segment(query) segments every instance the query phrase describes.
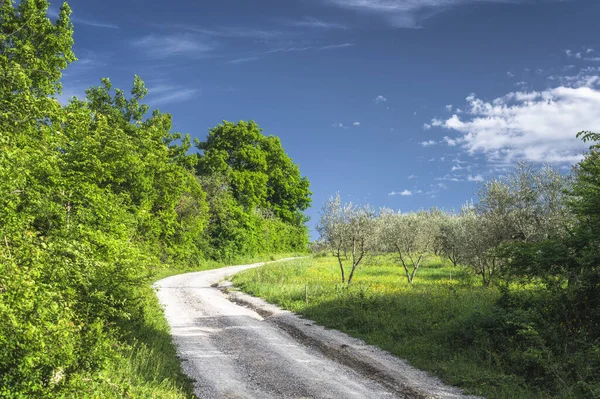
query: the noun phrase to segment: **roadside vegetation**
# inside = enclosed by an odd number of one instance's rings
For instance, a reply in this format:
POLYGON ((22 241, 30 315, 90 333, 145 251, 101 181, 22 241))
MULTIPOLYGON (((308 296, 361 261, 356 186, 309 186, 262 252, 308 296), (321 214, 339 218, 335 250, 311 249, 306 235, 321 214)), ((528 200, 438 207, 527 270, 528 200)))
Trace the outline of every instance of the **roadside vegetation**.
POLYGON ((49 20, 47 0, 0 1, 0 398, 150 398, 190 397, 191 384, 182 374, 162 311, 150 286, 155 278, 186 270, 201 270, 245 259, 269 259, 273 254, 305 251, 308 241, 303 212, 310 204, 309 183, 283 149, 278 137, 263 135, 256 122, 224 122, 209 131, 205 140, 192 142, 191 137, 173 131, 171 116, 142 104, 148 89, 137 75, 129 94, 114 87, 108 78, 100 79, 100 86, 88 88, 85 98, 72 98, 66 105, 59 102, 62 72, 75 60, 70 6, 63 4, 55 21, 49 20))
POLYGON ((315 259, 290 265, 270 265, 238 275, 234 281, 244 290, 307 316, 326 326, 342 330, 408 359, 413 365, 433 372, 452 384, 489 398, 600 398, 600 215, 600 135, 584 131, 578 136, 591 144, 590 150, 569 176, 549 167, 538 168, 520 163, 505 177, 481 184, 478 203, 467 204, 457 213, 433 209, 407 213, 342 203, 338 194, 324 204, 318 228, 321 238, 313 244, 315 259))

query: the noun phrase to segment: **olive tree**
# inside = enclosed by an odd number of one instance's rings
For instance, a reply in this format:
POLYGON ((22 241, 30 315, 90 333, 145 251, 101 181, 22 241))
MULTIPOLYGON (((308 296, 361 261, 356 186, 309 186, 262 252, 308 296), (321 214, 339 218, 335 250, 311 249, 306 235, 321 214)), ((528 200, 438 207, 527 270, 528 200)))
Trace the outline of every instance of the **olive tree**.
POLYGON ((443 214, 439 219, 439 224, 438 233, 435 242, 438 254, 445 257, 452 262, 455 267, 460 263, 464 262, 465 258, 464 244, 469 233, 463 215, 459 214, 447 213, 449 214, 443 214))
POLYGON ((427 211, 413 212, 406 214, 388 209, 382 209, 378 221, 378 236, 381 248, 385 251, 397 254, 405 272, 406 277, 409 283, 412 284, 415 276, 424 259, 432 249, 436 235, 436 224, 432 213, 427 211))
POLYGON ((563 176, 555 169, 549 166, 536 170, 532 164, 518 163, 514 172, 501 179, 490 180, 483 185, 479 191, 480 202, 476 206, 477 214, 490 219, 493 224, 504 232, 503 239, 507 241, 536 242, 564 234, 571 219, 565 199, 570 180, 563 176))
POLYGON ((472 207, 464 207, 460 216, 463 232, 456 235, 455 240, 463 240, 462 249, 458 251, 460 257, 481 276, 484 285, 489 286, 496 275, 503 270, 504 266, 509 259, 503 254, 502 248, 512 243, 531 243, 544 241, 551 237, 560 237, 565 235, 572 219, 565 199, 570 180, 563 176, 555 169, 548 166, 537 169, 531 164, 518 163, 514 172, 504 177, 485 182, 479 191, 479 203, 472 207))
POLYGON ((331 253, 337 258, 340 269, 341 283, 351 284, 356 270, 365 257, 374 247, 375 242, 374 238, 375 212, 370 206, 359 206, 352 203, 343 204, 338 194, 324 203, 317 229, 324 243, 331 253), (349 263, 350 273, 346 282, 346 268, 345 263, 349 263))
POLYGON ((459 234, 456 238, 462 240, 461 248, 458 253, 460 258, 466 265, 471 267, 477 275, 481 277, 484 286, 490 286, 494 278, 501 269, 503 262, 502 258, 498 254, 498 250, 503 241, 505 235, 503 224, 497 224, 495 220, 487 215, 478 215, 474 208, 466 206, 462 209, 460 217, 461 230, 459 234))

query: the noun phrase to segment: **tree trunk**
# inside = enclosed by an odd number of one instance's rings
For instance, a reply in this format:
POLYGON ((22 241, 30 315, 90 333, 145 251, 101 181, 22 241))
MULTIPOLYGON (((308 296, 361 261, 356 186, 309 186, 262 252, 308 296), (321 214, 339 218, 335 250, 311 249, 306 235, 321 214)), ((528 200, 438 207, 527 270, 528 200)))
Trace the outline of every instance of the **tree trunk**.
POLYGON ((340 257, 342 256, 339 250, 338 249, 336 256, 337 254, 337 257, 340 269, 341 275, 341 279, 342 283, 345 283, 345 275, 342 258, 340 257))

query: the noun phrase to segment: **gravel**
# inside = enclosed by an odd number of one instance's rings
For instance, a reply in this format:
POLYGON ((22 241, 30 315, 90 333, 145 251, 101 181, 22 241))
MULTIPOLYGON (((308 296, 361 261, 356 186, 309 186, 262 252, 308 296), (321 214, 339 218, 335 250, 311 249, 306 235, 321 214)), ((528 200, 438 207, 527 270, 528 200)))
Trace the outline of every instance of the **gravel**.
POLYGON ((194 380, 195 395, 199 398, 336 398, 476 398, 463 395, 459 389, 447 386, 434 378, 386 352, 340 332, 324 328, 261 300, 233 290, 230 283, 222 281, 238 272, 263 265, 260 263, 178 275, 161 280, 155 284, 158 297, 164 308, 184 371, 194 380))

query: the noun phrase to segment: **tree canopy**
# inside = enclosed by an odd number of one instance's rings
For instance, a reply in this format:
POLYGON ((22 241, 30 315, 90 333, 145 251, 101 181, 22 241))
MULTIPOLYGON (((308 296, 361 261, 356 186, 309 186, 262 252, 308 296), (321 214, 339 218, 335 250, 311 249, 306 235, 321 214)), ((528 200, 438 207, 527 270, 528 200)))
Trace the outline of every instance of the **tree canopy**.
POLYGON ((247 209, 260 208, 272 211, 278 217, 285 222, 300 226, 305 220, 302 212, 310 206, 311 201, 308 178, 301 176, 299 168, 285 152, 278 137, 262 135, 261 130, 254 121, 233 123, 225 121, 211 130, 205 141, 197 141, 196 145, 203 153, 199 155, 198 170, 199 175, 208 175, 219 174, 223 176, 235 199, 247 209))

